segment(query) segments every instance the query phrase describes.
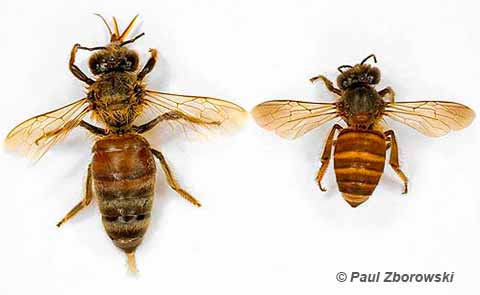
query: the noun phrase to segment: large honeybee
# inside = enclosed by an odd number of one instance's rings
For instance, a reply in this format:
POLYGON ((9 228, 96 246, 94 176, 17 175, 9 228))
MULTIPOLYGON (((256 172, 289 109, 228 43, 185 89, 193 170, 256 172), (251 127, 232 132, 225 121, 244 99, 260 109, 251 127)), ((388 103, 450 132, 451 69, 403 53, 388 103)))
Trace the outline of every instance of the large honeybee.
POLYGON ((253 117, 260 126, 266 129, 275 131, 279 136, 289 139, 295 139, 320 126, 336 118, 340 118, 346 123, 347 128, 335 123, 328 136, 321 159, 321 165, 316 178, 321 191, 326 191, 321 182, 330 161, 333 147, 334 168, 339 189, 345 199, 352 207, 356 207, 366 201, 376 188, 384 169, 387 149, 390 149, 389 163, 403 183, 403 194, 408 192, 408 179, 400 168, 397 141, 393 130, 384 130, 383 118, 388 117, 407 125, 428 136, 435 137, 445 135, 450 131, 463 129, 473 121, 475 114, 471 109, 462 104, 445 101, 429 101, 395 102, 395 93, 390 87, 377 91, 374 86, 380 82, 380 70, 366 62, 371 58, 376 62, 376 58, 372 53, 360 63, 353 66, 343 65, 338 68, 337 89, 332 82, 322 75, 312 78, 311 83, 321 79, 329 91, 335 94, 337 98, 335 103, 319 103, 290 100, 272 100, 257 105, 252 111, 253 117), (340 133, 335 139, 336 131, 340 133))
POLYGON ((105 46, 88 48, 75 43, 71 51, 69 67, 74 76, 87 84, 86 96, 66 106, 29 119, 18 125, 7 135, 6 142, 7 147, 19 151, 36 160, 43 156, 47 150, 67 136, 74 127, 81 126, 94 135, 96 139, 92 150, 93 158, 87 170, 86 192, 84 198, 57 223, 59 227, 91 203, 94 196, 99 206, 105 230, 115 245, 127 253, 129 269, 136 272, 135 251, 140 244, 149 224, 154 196, 156 173, 155 157, 159 160, 169 186, 181 196, 194 205, 200 207, 200 202, 182 188, 175 178, 162 153, 152 147, 142 135, 162 122, 174 121, 187 126, 216 127, 227 122, 236 124, 246 117, 246 112, 239 106, 228 101, 207 97, 180 95, 160 92, 147 89, 144 79, 156 63, 157 53, 156 49, 150 49, 150 57, 141 70, 139 70, 139 54, 125 46, 145 35, 142 33, 131 39, 126 39, 133 26, 137 15, 121 34, 117 22, 113 17, 114 26, 112 30, 105 19, 99 15, 107 26, 110 36, 110 43, 105 46), (78 50, 94 51, 89 60, 89 67, 95 79, 90 78, 75 65, 75 58, 78 50), (154 114, 155 118, 141 125, 135 124, 137 118, 148 110, 154 114), (83 120, 88 113, 105 127, 95 126, 83 120))

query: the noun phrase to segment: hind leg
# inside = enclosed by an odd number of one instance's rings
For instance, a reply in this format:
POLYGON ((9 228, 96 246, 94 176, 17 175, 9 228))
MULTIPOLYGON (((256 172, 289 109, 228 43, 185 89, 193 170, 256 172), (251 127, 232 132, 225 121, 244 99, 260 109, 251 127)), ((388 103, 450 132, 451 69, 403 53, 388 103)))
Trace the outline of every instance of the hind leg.
POLYGON ((317 174, 316 180, 318 184, 321 191, 325 192, 327 190, 321 186, 321 181, 328 167, 329 161, 330 161, 332 148, 334 144, 334 139, 335 131, 337 130, 341 130, 344 128, 337 124, 335 124, 332 128, 327 138, 327 139, 321 159, 321 166, 317 174))
POLYGON ((396 173, 402 181, 404 185, 404 189, 402 193, 405 194, 408 192, 408 179, 405 174, 401 171, 399 163, 398 151, 398 147, 395 135, 393 131, 389 130, 384 133, 387 138, 390 142, 390 147, 391 149, 390 154, 390 158, 389 163, 392 168, 396 173))
POLYGON ((174 190, 182 197, 194 205, 198 207, 201 207, 201 203, 197 200, 191 195, 186 191, 182 189, 174 177, 166 161, 166 160, 161 152, 154 149, 151 149, 152 153, 159 159, 161 166, 165 174, 168 183, 170 187, 174 190))
POLYGON ((84 208, 88 206, 91 202, 93 194, 92 191, 91 169, 91 165, 89 165, 87 174, 86 189, 84 198, 73 208, 72 208, 60 222, 58 222, 56 226, 59 227, 64 223, 73 217, 80 211, 84 208))

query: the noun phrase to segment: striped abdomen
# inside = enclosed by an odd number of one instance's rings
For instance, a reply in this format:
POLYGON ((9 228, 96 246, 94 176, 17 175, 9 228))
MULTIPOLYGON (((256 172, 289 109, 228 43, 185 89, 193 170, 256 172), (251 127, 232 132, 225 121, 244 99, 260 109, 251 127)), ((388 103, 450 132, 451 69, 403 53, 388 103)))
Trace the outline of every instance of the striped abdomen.
POLYGON ((128 254, 132 254, 140 243, 149 225, 154 193, 156 166, 148 143, 142 136, 131 134, 117 135, 104 137, 96 142, 93 148, 93 159, 91 164, 93 185, 100 210, 105 230, 116 246, 122 249, 128 254))
POLYGON ((353 130, 348 128, 341 131, 337 138, 334 154, 334 167, 339 189, 345 199, 352 207, 356 207, 366 201, 373 192, 379 181, 384 169, 386 149, 386 141, 383 133, 372 130, 353 130))

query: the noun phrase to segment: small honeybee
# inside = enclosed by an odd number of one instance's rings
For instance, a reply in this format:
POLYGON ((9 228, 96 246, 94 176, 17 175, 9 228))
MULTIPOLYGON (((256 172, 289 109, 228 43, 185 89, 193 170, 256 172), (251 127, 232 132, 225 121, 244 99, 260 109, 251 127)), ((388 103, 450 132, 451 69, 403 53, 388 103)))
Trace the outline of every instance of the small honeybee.
POLYGON ((321 159, 321 165, 316 178, 321 191, 327 191, 322 187, 321 182, 329 163, 334 146, 334 168, 339 189, 345 199, 352 207, 356 207, 366 201, 376 188, 384 169, 387 149, 391 149, 389 163, 403 183, 403 194, 408 192, 408 179, 400 168, 397 141, 393 130, 384 131, 382 121, 385 116, 407 125, 428 136, 435 137, 446 135, 449 131, 463 129, 473 121, 475 114, 470 108, 458 103, 443 101, 429 101, 395 102, 395 93, 390 87, 377 91, 374 86, 380 82, 380 70, 366 63, 371 57, 376 63, 376 58, 372 53, 360 63, 354 66, 344 65, 338 68, 340 74, 337 78, 337 89, 332 82, 322 75, 312 78, 311 83, 321 79, 328 90, 334 93, 337 98, 335 103, 317 103, 292 100, 272 100, 257 105, 252 111, 253 117, 260 126, 268 130, 274 130, 279 136, 289 139, 297 138, 335 118, 340 118, 346 123, 347 128, 335 123, 328 136, 321 159), (335 140, 335 135, 338 130, 338 135, 335 140))
POLYGON ((93 158, 88 168, 85 197, 56 225, 60 226, 90 204, 94 196, 99 206, 105 230, 115 245, 127 253, 129 269, 136 272, 135 251, 140 244, 150 222, 155 187, 156 169, 154 157, 158 159, 170 187, 182 197, 196 206, 201 207, 200 203, 179 185, 172 173, 163 154, 152 147, 142 135, 162 122, 174 121, 187 126, 213 127, 230 123, 238 124, 247 116, 245 110, 236 104, 223 100, 207 97, 179 95, 148 90, 144 81, 145 76, 152 70, 156 62, 157 54, 156 49, 150 49, 151 56, 140 71, 138 53, 125 47, 145 34, 142 33, 131 39, 125 40, 133 26, 137 15, 120 35, 117 22, 113 17, 114 28, 113 32, 105 19, 99 15, 107 27, 110 35, 110 43, 105 46, 89 48, 75 44, 70 55, 69 67, 74 76, 87 84, 86 96, 64 107, 29 119, 18 125, 6 136, 6 146, 36 160, 43 156, 46 151, 61 140, 74 128, 80 125, 94 135, 96 139, 92 150, 93 158), (80 49, 94 52, 89 59, 89 67, 95 79, 90 78, 75 65, 76 52, 80 49), (156 116, 152 120, 140 125, 135 124, 136 119, 148 110, 156 116), (83 120, 89 112, 97 121, 103 124, 104 128, 93 125, 83 120))

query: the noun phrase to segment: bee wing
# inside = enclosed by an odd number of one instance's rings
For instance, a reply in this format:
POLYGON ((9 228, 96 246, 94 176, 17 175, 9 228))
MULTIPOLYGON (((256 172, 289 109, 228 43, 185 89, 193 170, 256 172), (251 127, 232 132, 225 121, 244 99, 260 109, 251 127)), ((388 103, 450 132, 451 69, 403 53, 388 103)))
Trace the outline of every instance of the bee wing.
POLYGON ((5 144, 8 149, 18 151, 24 155, 34 160, 38 160, 55 144, 63 138, 75 127, 79 125, 82 119, 91 109, 85 97, 73 103, 53 111, 42 114, 31 118, 21 123, 9 132, 5 140, 5 144))
POLYGON ((214 98, 198 96, 183 95, 147 90, 144 100, 144 105, 156 115, 160 115, 168 113, 175 113, 183 115, 177 120, 185 127, 195 129, 195 125, 200 125, 207 128, 214 126, 231 127, 240 125, 246 120, 248 113, 241 107, 231 102, 225 100, 214 98))
POLYGON ((428 136, 435 137, 443 136, 451 131, 463 129, 469 125, 473 121, 475 114, 473 110, 466 106, 458 103, 443 101, 416 101, 414 102, 408 102, 388 103, 385 108, 384 114, 392 119, 407 125, 428 136))
POLYGON ((302 136, 308 132, 339 116, 335 103, 320 103, 306 102, 291 100, 272 100, 257 105, 252 111, 253 117, 259 125, 267 130, 274 130, 280 136, 289 139, 294 139, 302 136))

